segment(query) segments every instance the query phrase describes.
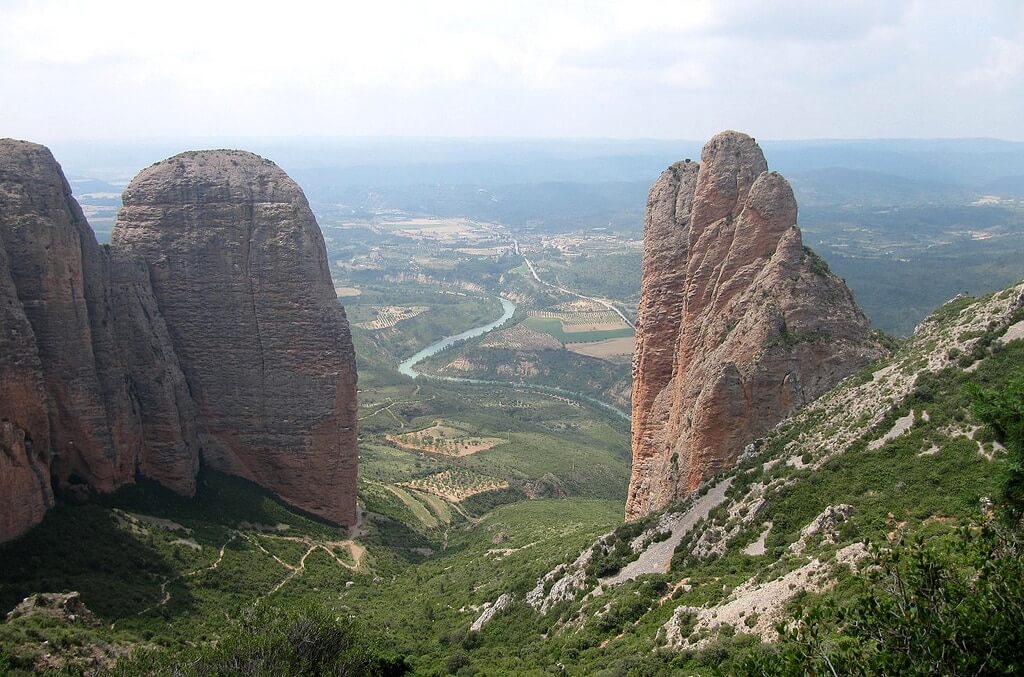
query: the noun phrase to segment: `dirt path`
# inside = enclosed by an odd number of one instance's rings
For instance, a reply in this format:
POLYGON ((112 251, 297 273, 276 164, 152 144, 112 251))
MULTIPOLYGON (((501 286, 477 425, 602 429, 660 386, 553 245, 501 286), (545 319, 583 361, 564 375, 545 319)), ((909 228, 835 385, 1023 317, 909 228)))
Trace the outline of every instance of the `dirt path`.
MULTIPOLYGON (((402 422, 391 410, 392 407, 402 404, 410 404, 430 401, 435 399, 436 395, 430 395, 432 396, 424 400, 395 401, 388 404, 377 409, 371 413, 358 417, 357 421, 362 421, 370 418, 386 410, 398 423, 402 424, 402 422)), ((419 386, 417 386, 417 390, 413 394, 417 394, 419 390, 419 386)))
POLYGON ((277 562, 288 570, 288 574, 270 590, 256 599, 254 605, 258 604, 281 589, 291 580, 305 572, 307 558, 316 550, 323 550, 339 565, 351 571, 359 571, 363 569, 363 563, 366 552, 365 547, 350 539, 326 542, 315 541, 306 537, 298 537, 276 536, 263 534, 264 537, 295 542, 302 542, 308 547, 301 557, 298 565, 291 565, 269 552, 260 544, 256 544, 259 549, 270 556, 277 562), (339 558, 333 550, 337 547, 343 547, 348 549, 353 559, 353 563, 348 563, 339 558))
POLYGON ((650 544, 637 560, 631 562, 613 576, 600 580, 600 586, 608 586, 620 584, 646 574, 668 573, 675 550, 689 531, 701 520, 707 517, 711 510, 724 501, 726 491, 734 479, 730 478, 711 487, 707 493, 695 501, 689 509, 674 519, 670 524, 672 535, 666 540, 650 544))
POLYGON ((230 537, 221 547, 217 558, 211 565, 185 573, 173 578, 165 578, 161 585, 160 589, 163 596, 160 602, 139 612, 137 615, 142 615, 157 608, 165 606, 171 600, 171 594, 169 589, 169 585, 174 582, 183 578, 191 577, 205 572, 217 569, 224 558, 225 550, 228 544, 241 534, 238 532, 233 531, 230 537))
MULTIPOLYGON (((337 541, 317 541, 305 536, 287 536, 232 530, 230 537, 220 548, 217 559, 210 565, 163 580, 160 587, 162 598, 158 603, 138 612, 140 616, 161 607, 166 606, 172 597, 169 587, 173 582, 218 569, 223 560, 227 546, 237 538, 241 538, 273 560, 288 572, 286 576, 267 592, 257 597, 253 604, 258 604, 279 590, 295 577, 305 572, 307 558, 317 549, 323 550, 339 565, 353 572, 364 570, 364 559, 367 552, 365 547, 351 538, 337 541), (302 543, 307 546, 297 565, 290 564, 265 548, 259 541, 259 536, 272 539, 302 543), (352 557, 351 563, 342 560, 335 552, 334 548, 347 548, 352 557)), ((357 522, 352 531, 353 538, 361 536, 362 519, 360 511, 357 515, 357 522)))
POLYGON ((274 555, 274 559, 288 568, 290 571, 288 575, 263 596, 257 598, 253 605, 258 605, 262 600, 278 591, 293 578, 299 574, 305 571, 305 565, 307 557, 318 547, 314 545, 307 548, 306 552, 302 556, 298 566, 287 565, 274 555))

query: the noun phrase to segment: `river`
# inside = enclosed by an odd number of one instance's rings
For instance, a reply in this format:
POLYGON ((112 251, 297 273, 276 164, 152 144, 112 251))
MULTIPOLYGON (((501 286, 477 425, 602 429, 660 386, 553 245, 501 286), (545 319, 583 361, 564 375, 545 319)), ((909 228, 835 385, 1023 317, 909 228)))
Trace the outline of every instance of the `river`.
POLYGON ((416 364, 450 347, 460 341, 476 337, 489 332, 499 327, 512 317, 516 309, 516 305, 509 300, 499 297, 503 311, 502 315, 497 319, 487 324, 469 329, 461 333, 443 338, 429 345, 398 365, 399 372, 414 379, 420 375, 414 368, 416 364))
POLYGON ((499 297, 503 311, 502 315, 494 321, 439 340, 429 345, 398 365, 399 372, 414 379, 421 376, 435 380, 478 385, 495 385, 529 389, 563 395, 578 400, 586 401, 627 420, 629 415, 616 407, 600 400, 578 393, 571 392, 554 386, 535 384, 440 376, 422 374, 414 369, 415 365, 461 341, 483 335, 500 327, 513 316, 517 306, 509 300, 499 297))

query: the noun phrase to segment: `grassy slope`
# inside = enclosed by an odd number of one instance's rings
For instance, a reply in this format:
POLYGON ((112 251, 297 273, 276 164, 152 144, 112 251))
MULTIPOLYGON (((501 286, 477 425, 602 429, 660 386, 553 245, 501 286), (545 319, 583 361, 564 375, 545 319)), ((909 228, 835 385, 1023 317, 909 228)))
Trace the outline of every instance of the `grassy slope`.
POLYGON ((203 471, 196 500, 184 500, 147 481, 85 506, 58 506, 39 527, 22 539, 0 546, 0 610, 5 612, 33 592, 77 590, 105 626, 93 629, 27 620, 0 626, 0 656, 16 647, 29 653, 47 651, 50 645, 85 645, 96 641, 175 648, 215 641, 228 632, 228 620, 256 603, 289 609, 327 605, 327 610, 364 619, 389 645, 411 653, 417 664, 440 666, 450 657, 449 634, 465 630, 494 588, 515 578, 521 587, 572 551, 619 521, 628 473, 628 432, 623 422, 605 422, 589 409, 572 407, 547 397, 495 388, 442 388, 369 370, 361 374, 360 443, 360 502, 369 514, 367 532, 356 544, 368 550, 356 571, 343 565, 356 562, 344 531, 297 513, 246 481, 203 471), (461 458, 396 449, 384 436, 427 426, 442 414, 475 434, 509 438, 496 448, 461 458), (480 495, 459 503, 397 485, 444 471, 509 482, 514 488, 480 495), (489 548, 516 547, 527 535, 534 543, 520 555, 497 561, 485 553, 489 548), (431 623, 402 600, 418 597, 445 622, 431 623), (527 501, 524 491, 543 479, 554 499, 527 501), (465 600, 466 609, 458 611, 447 608, 453 599, 465 600), (153 522, 152 517, 170 520, 182 527, 153 522), (341 564, 324 549, 309 547, 322 544, 341 559, 341 564), (305 569, 293 575, 293 570, 305 556, 305 569), (268 527, 287 525, 279 534, 268 527))
MULTIPOLYGON (((699 652, 662 648, 659 631, 677 605, 712 606, 727 599, 731 590, 751 578, 767 582, 817 557, 829 559, 838 548, 866 539, 881 544, 905 531, 936 539, 980 514, 980 498, 993 492, 996 468, 980 451, 991 452, 990 436, 983 426, 968 437, 975 424, 964 389, 969 382, 996 389, 1024 366, 1024 340, 1004 345, 997 339, 1009 324, 1024 319, 1024 312, 1006 310, 1022 288, 1009 293, 952 302, 933 315, 932 321, 890 359, 869 368, 788 421, 762 442, 758 452, 730 473, 736 478, 725 502, 678 548, 672 572, 665 576, 649 576, 607 591, 597 599, 575 601, 536 621, 541 628, 557 628, 546 641, 534 640, 515 613, 497 617, 483 633, 482 646, 488 647, 491 634, 514 646, 528 645, 518 669, 528 672, 556 662, 568 663, 571 674, 636 674, 702 673, 738 670, 743 654, 757 650, 759 640, 739 627, 718 628, 718 639, 699 652), (793 555, 787 546, 797 540, 801 529, 826 507, 843 503, 853 506, 852 517, 840 528, 836 544, 811 538, 804 555, 793 555), (869 447, 912 409, 917 413, 910 431, 874 449, 869 447), (770 520, 772 524, 764 556, 745 555, 741 547, 755 540, 770 520), (722 555, 697 556, 694 545, 725 544, 722 555), (659 599, 685 578, 690 588, 661 603, 659 599), (768 502, 760 513, 752 509, 761 497, 768 502), (871 375, 891 365, 894 369, 874 379, 871 375)), ((861 583, 840 566, 836 587, 826 594, 841 600, 861 583)), ((509 669, 510 664, 481 651, 478 667, 509 669)))

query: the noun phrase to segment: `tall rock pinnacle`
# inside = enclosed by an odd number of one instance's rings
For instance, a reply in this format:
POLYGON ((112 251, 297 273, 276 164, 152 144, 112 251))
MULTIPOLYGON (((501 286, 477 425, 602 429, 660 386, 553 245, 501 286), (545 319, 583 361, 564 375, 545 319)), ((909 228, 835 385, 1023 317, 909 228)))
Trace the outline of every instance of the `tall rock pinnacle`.
POLYGON ((146 261, 155 296, 199 411, 199 435, 205 464, 255 481, 294 505, 338 523, 351 524, 355 519, 356 469, 356 377, 354 352, 346 318, 333 290, 323 237, 301 189, 276 164, 250 153, 238 151, 205 151, 180 154, 143 170, 127 187, 112 237, 113 248, 146 261))
POLYGON ((872 337, 868 322, 843 282, 814 253, 802 246, 795 199, 786 179, 769 170, 760 148, 750 136, 728 130, 712 138, 703 149, 700 164, 681 161, 664 172, 651 189, 645 223, 645 248, 634 367, 632 434, 632 473, 626 508, 626 519, 637 518, 687 496, 709 478, 734 464, 743 447, 762 435, 799 406, 817 398, 855 370, 881 356, 884 351, 872 337))

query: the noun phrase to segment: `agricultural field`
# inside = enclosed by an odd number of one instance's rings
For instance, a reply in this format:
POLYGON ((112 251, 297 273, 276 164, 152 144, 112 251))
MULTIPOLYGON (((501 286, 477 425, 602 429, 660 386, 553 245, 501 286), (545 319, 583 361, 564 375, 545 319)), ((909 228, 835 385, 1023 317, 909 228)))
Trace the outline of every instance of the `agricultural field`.
POLYGON ((466 456, 493 448, 506 440, 499 438, 472 434, 452 423, 440 420, 429 427, 421 430, 395 435, 387 435, 385 439, 405 449, 459 457, 466 456))
POLYGON ((523 323, 518 323, 506 329, 499 330, 491 333, 481 341, 480 346, 484 348, 501 348, 517 350, 537 350, 552 349, 557 350, 561 348, 562 344, 548 333, 535 331, 529 328, 523 323))
POLYGON ((596 316, 583 319, 577 324, 572 323, 573 318, 568 318, 565 314, 546 311, 530 311, 534 314, 523 321, 528 329, 549 334, 563 344, 593 342, 616 338, 634 336, 634 330, 623 322, 614 313, 608 312, 606 317, 596 316), (607 316, 616 319, 611 320, 607 316))
POLYGON ((501 504, 520 501, 530 496, 589 496, 605 498, 624 497, 629 469, 628 423, 566 394, 538 392, 510 387, 447 383, 428 380, 387 379, 371 369, 361 373, 360 411, 360 479, 374 509, 417 529, 434 529, 451 522, 461 511, 479 515, 501 504))
POLYGON ((582 355, 610 361, 630 361, 635 347, 635 336, 629 336, 602 340, 597 342, 581 343, 570 343, 565 346, 567 350, 582 355))
POLYGON ((428 311, 429 306, 374 306, 370 308, 375 314, 375 319, 357 323, 357 327, 374 331, 394 327, 400 322, 413 318, 428 311))
POLYGON ((403 237, 419 240, 425 239, 446 243, 485 242, 504 234, 504 228, 496 224, 479 222, 458 218, 408 218, 400 220, 388 221, 383 220, 374 225, 377 229, 390 232, 403 237))
POLYGON ((589 332, 613 331, 629 326, 615 313, 606 309, 599 310, 577 311, 535 310, 528 312, 529 318, 557 319, 561 325, 561 331, 568 334, 589 332))
POLYGON ((403 486, 439 496, 453 502, 460 502, 471 496, 484 493, 508 488, 509 484, 505 481, 486 476, 466 469, 452 468, 438 473, 406 482, 403 486))

